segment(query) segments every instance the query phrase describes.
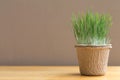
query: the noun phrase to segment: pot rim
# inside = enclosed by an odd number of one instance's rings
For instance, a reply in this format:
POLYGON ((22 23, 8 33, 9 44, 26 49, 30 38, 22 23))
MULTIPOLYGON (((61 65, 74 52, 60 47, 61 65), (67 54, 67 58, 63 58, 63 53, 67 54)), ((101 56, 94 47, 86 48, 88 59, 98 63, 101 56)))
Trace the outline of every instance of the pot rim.
POLYGON ((75 44, 75 47, 107 47, 112 48, 112 44, 104 44, 98 45, 86 44, 75 44))

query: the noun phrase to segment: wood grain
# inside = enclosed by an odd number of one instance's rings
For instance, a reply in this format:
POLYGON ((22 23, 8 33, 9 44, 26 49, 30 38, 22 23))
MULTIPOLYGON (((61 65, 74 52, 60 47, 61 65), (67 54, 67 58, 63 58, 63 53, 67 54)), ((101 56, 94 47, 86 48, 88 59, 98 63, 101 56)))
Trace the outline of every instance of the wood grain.
POLYGON ((116 66, 108 67, 108 71, 106 75, 104 76, 83 76, 79 74, 79 67, 77 66, 0 66, 0 80, 120 80, 120 67, 114 67, 116 66))

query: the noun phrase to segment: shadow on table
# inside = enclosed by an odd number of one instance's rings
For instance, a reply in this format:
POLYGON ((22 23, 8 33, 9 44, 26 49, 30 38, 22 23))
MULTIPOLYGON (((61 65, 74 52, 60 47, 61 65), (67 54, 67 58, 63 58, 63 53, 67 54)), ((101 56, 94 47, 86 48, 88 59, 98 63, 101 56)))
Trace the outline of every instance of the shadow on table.
POLYGON ((102 76, 96 76, 98 75, 94 76, 84 75, 82 75, 79 73, 70 73, 66 75, 73 76, 77 76, 88 77, 104 77, 102 76))
POLYGON ((58 77, 62 79, 76 80, 108 80, 106 76, 88 76, 82 75, 78 73, 67 73, 65 74, 60 74, 56 77, 58 77))

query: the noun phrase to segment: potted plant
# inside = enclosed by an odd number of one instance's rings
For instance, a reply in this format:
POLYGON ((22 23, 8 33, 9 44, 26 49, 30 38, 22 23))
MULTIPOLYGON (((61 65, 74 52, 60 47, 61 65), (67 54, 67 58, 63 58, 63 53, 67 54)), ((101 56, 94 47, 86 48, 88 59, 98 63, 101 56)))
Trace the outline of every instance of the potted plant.
POLYGON ((86 14, 81 16, 82 15, 74 16, 73 15, 72 21, 73 25, 73 29, 77 43, 75 46, 76 50, 77 50, 78 60, 79 64, 80 72, 82 75, 104 75, 106 72, 107 68, 108 60, 110 49, 111 48, 112 48, 111 44, 110 43, 109 33, 109 29, 111 25, 112 19, 111 21, 111 16, 104 14, 95 13, 91 12, 87 12, 86 14))

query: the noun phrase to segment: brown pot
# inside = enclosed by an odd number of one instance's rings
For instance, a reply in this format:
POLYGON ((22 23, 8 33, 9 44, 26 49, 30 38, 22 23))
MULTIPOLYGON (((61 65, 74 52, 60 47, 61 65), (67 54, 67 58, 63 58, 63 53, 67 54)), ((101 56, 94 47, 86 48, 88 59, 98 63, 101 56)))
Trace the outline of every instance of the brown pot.
POLYGON ((105 75, 105 74, 107 70, 108 59, 111 46, 112 45, 100 46, 85 46, 81 45, 83 46, 79 45, 77 45, 75 46, 77 51, 78 59, 79 64, 80 72, 82 75, 105 75))

